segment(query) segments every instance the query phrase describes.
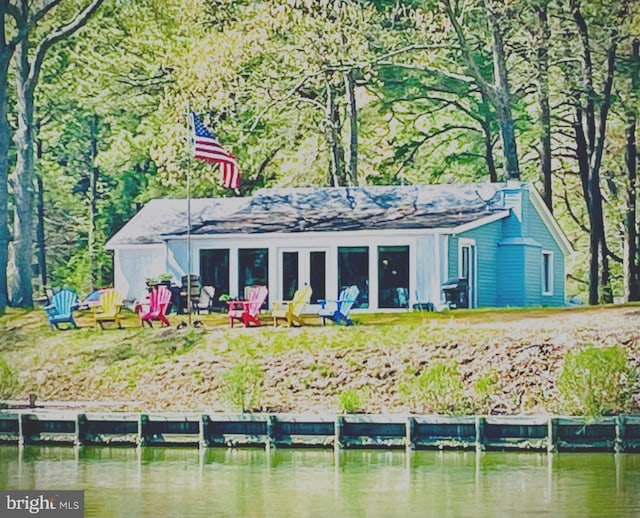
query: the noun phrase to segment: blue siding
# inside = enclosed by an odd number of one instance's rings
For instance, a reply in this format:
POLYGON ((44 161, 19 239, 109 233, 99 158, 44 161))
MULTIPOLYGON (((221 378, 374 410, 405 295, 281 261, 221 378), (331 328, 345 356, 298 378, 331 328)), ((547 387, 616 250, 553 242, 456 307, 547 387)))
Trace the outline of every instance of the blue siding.
POLYGON ((498 257, 498 243, 502 237, 503 227, 502 221, 498 220, 449 238, 449 278, 458 277, 458 238, 474 239, 476 243, 477 267, 477 288, 476 299, 478 307, 490 307, 498 305, 497 293, 498 257))
POLYGON ((448 248, 448 278, 458 277, 458 246, 460 238, 475 239, 477 259, 477 307, 498 306, 563 306, 565 298, 565 261, 562 249, 556 241, 530 199, 530 192, 524 186, 522 189, 514 188, 505 190, 503 199, 506 206, 513 211, 508 217, 460 234, 450 236, 448 248), (547 295, 542 293, 543 285, 543 252, 551 252, 553 259, 553 292, 547 295))
MULTIPOLYGON (((540 279, 540 286, 531 286, 530 289, 536 290, 540 300, 539 305, 548 306, 562 306, 565 302, 565 266, 564 255, 560 247, 547 228, 545 224, 530 200, 528 196, 525 196, 523 209, 524 219, 524 231, 528 237, 532 238, 542 246, 538 256, 528 261, 527 266, 526 274, 532 276, 537 275, 540 279), (553 253, 553 295, 542 295, 542 251, 548 251, 553 253)), ((534 293, 528 296, 533 299, 534 293)))
POLYGON ((500 274, 497 282, 498 300, 498 305, 502 307, 509 306, 514 306, 519 307, 525 305, 524 296, 524 289, 523 266, 525 259, 524 247, 516 244, 509 244, 501 243, 498 247, 499 252, 498 257, 498 266, 500 274))

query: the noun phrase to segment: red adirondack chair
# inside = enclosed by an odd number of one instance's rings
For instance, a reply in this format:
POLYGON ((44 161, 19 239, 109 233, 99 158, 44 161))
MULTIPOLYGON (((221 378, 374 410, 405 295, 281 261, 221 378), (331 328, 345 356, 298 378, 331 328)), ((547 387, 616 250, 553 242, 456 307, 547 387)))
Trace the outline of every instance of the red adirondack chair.
POLYGON ((148 302, 145 302, 136 304, 136 311, 139 315, 140 323, 143 328, 145 322, 153 328, 152 321, 160 321, 162 326, 170 326, 170 323, 166 316, 171 300, 171 291, 165 286, 160 285, 153 289, 149 296, 148 302))
POLYGON ((248 300, 233 300, 227 301, 228 307, 228 317, 232 328, 235 320, 240 320, 246 328, 251 324, 258 326, 262 325, 258 316, 261 307, 265 301, 268 291, 267 286, 255 286, 251 291, 248 300))

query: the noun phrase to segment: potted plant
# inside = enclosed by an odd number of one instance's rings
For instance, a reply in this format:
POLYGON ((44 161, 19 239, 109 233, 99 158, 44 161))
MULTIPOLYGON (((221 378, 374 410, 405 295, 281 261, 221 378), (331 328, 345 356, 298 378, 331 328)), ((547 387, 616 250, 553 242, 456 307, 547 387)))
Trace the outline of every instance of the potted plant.
POLYGON ((159 284, 164 285, 170 288, 173 277, 171 274, 165 273, 158 276, 159 284))
POLYGON ((145 282, 148 288, 153 288, 158 285, 159 281, 157 278, 153 277, 147 277, 146 279, 145 277, 145 282))

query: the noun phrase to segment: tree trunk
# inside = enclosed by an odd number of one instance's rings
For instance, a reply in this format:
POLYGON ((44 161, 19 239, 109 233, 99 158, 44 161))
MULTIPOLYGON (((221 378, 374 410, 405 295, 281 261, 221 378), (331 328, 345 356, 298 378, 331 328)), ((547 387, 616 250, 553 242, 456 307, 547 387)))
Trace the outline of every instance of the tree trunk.
POLYGON ((549 99, 548 72, 548 56, 550 33, 547 16, 547 4, 543 3, 537 7, 539 38, 537 45, 537 80, 538 100, 540 112, 540 127, 541 169, 542 197, 549 210, 553 213, 552 190, 552 161, 551 138, 551 119, 549 99))
MULTIPOLYGON (((606 126, 611 100, 612 89, 616 66, 616 53, 618 34, 618 27, 614 25, 610 28, 609 41, 610 45, 606 53, 606 72, 603 91, 596 93, 594 86, 593 66, 588 26, 582 14, 580 0, 571 0, 572 15, 578 31, 582 47, 582 84, 580 89, 575 92, 576 100, 576 118, 574 126, 576 133, 576 145, 580 175, 590 223, 589 258, 589 304, 596 304, 600 301, 599 290, 602 280, 609 284, 609 272, 601 187, 600 186, 600 174, 606 134, 606 126), (599 109, 595 108, 598 100, 600 104, 599 109)), ((609 287, 603 284, 603 300, 609 302, 613 297, 609 287)), ((621 17, 624 13, 624 8, 620 13, 621 17)))
MULTIPOLYGON (((498 181, 496 166, 494 156, 494 145, 493 136, 491 128, 493 120, 488 110, 484 109, 482 111, 484 114, 481 120, 479 120, 482 128, 484 148, 485 150, 485 158, 489 175, 490 182, 494 183, 498 181)), ((484 91, 480 90, 482 101, 485 105, 489 105, 490 103, 484 91)))
POLYGON ((340 119, 335 102, 332 88, 329 80, 327 78, 326 87, 326 111, 325 115, 326 135, 329 153, 329 162, 330 172, 329 170, 330 186, 334 187, 346 185, 345 171, 344 150, 341 144, 340 133, 340 119))
POLYGON ((92 164, 90 176, 89 203, 89 222, 88 243, 90 283, 93 288, 96 284, 96 281, 99 277, 95 269, 95 240, 97 213, 97 185, 99 174, 99 170, 96 164, 98 152, 98 129, 99 123, 98 116, 94 115, 91 126, 91 158, 92 164))
POLYGON ((494 106, 498 114, 503 145, 503 151, 508 179, 519 179, 520 175, 515 132, 515 126, 512 114, 511 103, 511 94, 509 85, 502 28, 500 22, 500 17, 496 9, 491 5, 487 5, 488 16, 490 29, 492 37, 492 49, 494 72, 495 96, 494 106))
POLYGON ((520 177, 515 130, 511 107, 511 94, 508 79, 508 72, 506 62, 503 35, 498 12, 491 0, 485 0, 485 7, 492 39, 492 49, 494 72, 493 85, 486 80, 476 61, 474 53, 474 45, 468 42, 462 26, 457 16, 457 8, 453 7, 452 0, 440 0, 451 23, 455 32, 457 40, 469 70, 482 94, 488 100, 495 111, 498 118, 503 146, 503 153, 508 178, 519 179, 520 177))
POLYGON ((637 189, 638 185, 637 172, 637 162, 638 158, 636 140, 637 117, 636 108, 638 87, 640 89, 640 40, 635 40, 632 45, 631 66, 631 98, 627 114, 625 160, 627 172, 627 191, 623 261, 623 280, 625 301, 640 301, 640 261, 638 255, 637 208, 637 189))
POLYGON ((34 186, 33 121, 34 99, 32 82, 29 76, 30 68, 28 60, 28 42, 26 38, 16 48, 17 65, 16 78, 18 117, 18 127, 14 137, 16 148, 16 165, 14 175, 14 240, 13 269, 15 276, 10 280, 9 292, 12 305, 22 307, 33 307, 32 275, 34 212, 34 186))
POLYGON ((11 128, 9 124, 7 100, 8 94, 8 67, 14 48, 7 42, 5 29, 8 4, 0 0, 0 315, 4 314, 8 300, 7 278, 8 248, 10 237, 8 225, 8 194, 9 152, 11 137, 11 128))
POLYGON ((1 53, 0 56, 0 88, 0 315, 4 313, 8 302, 7 275, 8 253, 8 247, 10 239, 10 235, 8 225, 8 177, 9 163, 8 158, 11 135, 11 129, 7 117, 7 83, 1 79, 7 76, 8 70, 8 60, 1 53))
POLYGON ((20 0, 15 6, 17 14, 15 19, 21 40, 17 43, 16 85, 17 89, 18 128, 15 137, 17 159, 16 163, 14 193, 15 202, 14 221, 14 255, 12 259, 16 274, 11 282, 10 295, 13 304, 30 308, 33 304, 32 272, 34 199, 33 192, 34 170, 34 157, 33 152, 34 142, 33 127, 34 93, 45 55, 51 46, 72 34, 85 25, 104 0, 93 0, 76 14, 69 23, 51 29, 41 40, 34 51, 31 64, 29 60, 28 34, 33 28, 33 21, 42 18, 58 2, 48 2, 43 4, 38 12, 30 12, 29 0, 20 0))
POLYGON ((357 105, 355 95, 355 83, 353 70, 344 72, 346 98, 347 98, 349 125, 350 130, 349 151, 349 158, 347 172, 346 176, 348 185, 354 186, 358 185, 357 169, 358 155, 358 132, 357 105))
MULTIPOLYGON (((47 285, 48 281, 47 274, 46 251, 45 230, 44 190, 43 180, 41 174, 36 174, 36 182, 37 186, 36 197, 36 214, 37 218, 36 227, 36 245, 39 271, 43 290, 47 285)), ((36 148, 36 158, 39 162, 42 156, 42 141, 37 138, 35 142, 36 148)))

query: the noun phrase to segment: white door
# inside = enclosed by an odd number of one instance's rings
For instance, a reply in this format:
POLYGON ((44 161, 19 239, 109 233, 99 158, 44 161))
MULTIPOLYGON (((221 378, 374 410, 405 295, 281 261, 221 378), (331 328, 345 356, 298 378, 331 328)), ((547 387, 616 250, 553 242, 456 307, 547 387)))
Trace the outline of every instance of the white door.
POLYGON ((458 278, 467 280, 468 288, 468 298, 467 307, 472 308, 477 307, 477 283, 476 274, 477 268, 476 245, 475 240, 471 239, 462 238, 459 240, 458 269, 458 278))
POLYGON ((291 300, 295 291, 306 284, 310 285, 312 289, 311 304, 317 304, 318 299, 326 299, 326 279, 328 250, 321 248, 300 248, 296 249, 281 249, 279 256, 279 286, 281 300, 291 300))

